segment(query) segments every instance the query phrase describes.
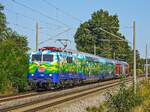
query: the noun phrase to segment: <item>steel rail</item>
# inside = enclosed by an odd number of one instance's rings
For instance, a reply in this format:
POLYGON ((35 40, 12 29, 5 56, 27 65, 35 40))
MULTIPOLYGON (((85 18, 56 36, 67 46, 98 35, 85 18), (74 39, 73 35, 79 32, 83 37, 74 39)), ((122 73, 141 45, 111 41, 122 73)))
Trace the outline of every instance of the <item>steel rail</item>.
MULTIPOLYGON (((44 105, 38 106, 34 108, 23 111, 26 112, 33 112, 43 110, 43 109, 58 105, 66 102, 69 101, 79 98, 85 96, 90 95, 90 94, 102 91, 106 89, 108 89, 118 85, 120 85, 120 83, 118 82, 112 84, 108 85, 107 85, 103 87, 94 88, 93 90, 81 92, 81 93, 74 95, 71 94, 66 96, 66 97, 61 99, 57 101, 52 102, 44 105)), ((130 80, 126 82, 131 82, 131 80, 130 80)), ((46 100, 51 100, 49 99, 48 99, 46 100)))
MULTIPOLYGON (((90 84, 88 88, 85 88, 74 91, 71 91, 67 93, 67 92, 62 94, 58 94, 54 96, 53 95, 43 99, 35 100, 37 101, 32 101, 28 103, 23 104, 12 107, 7 108, 3 109, 0 110, 1 112, 13 110, 12 111, 14 110, 15 112, 17 109, 27 107, 32 105, 39 104, 39 103, 48 101, 53 100, 60 98, 64 98, 69 96, 75 94, 91 90, 98 88, 100 89, 95 90, 92 92, 81 94, 77 96, 70 97, 68 100, 76 98, 80 96, 81 96, 91 93, 98 91, 103 90, 107 88, 111 88, 110 87, 118 85, 120 81, 118 80, 113 80, 110 82, 106 82, 108 83, 104 82, 103 86, 102 84, 100 85, 95 86, 97 85, 91 86, 90 84)), ((63 101, 59 101, 44 105, 39 106, 32 109, 28 109, 30 110, 28 111, 32 110, 31 111, 45 108, 46 107, 52 106, 57 104, 61 102, 63 102, 68 99, 64 99, 63 101)), ((129 78, 125 80, 130 80, 130 81, 133 79, 129 78)), ((74 87, 73 89, 75 89, 74 87)))
POLYGON ((7 101, 11 101, 10 100, 23 98, 35 95, 39 94, 36 92, 28 92, 26 93, 16 94, 5 96, 0 97, 0 103, 7 101))

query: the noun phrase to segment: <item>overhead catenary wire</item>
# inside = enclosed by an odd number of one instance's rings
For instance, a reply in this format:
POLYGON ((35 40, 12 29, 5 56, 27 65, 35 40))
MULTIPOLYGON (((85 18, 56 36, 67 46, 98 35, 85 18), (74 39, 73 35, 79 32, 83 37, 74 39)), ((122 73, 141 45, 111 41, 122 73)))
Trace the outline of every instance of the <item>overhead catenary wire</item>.
MULTIPOLYGON (((111 42, 127 42, 123 40, 115 40, 103 39, 97 39, 98 41, 111 42)), ((116 47, 122 48, 122 46, 118 46, 116 47)))
MULTIPOLYGON (((8 23, 8 25, 11 25, 16 26, 23 29, 23 30, 27 30, 31 31, 35 33, 35 29, 27 27, 28 26, 19 25, 21 24, 12 23, 8 23)), ((38 31, 40 32, 41 35, 41 33, 44 34, 51 36, 53 36, 49 34, 42 31, 38 31)))
POLYGON ((134 27, 132 26, 127 26, 123 27, 120 27, 122 28, 116 27, 111 27, 111 29, 119 29, 117 28, 122 29, 132 29, 134 27))
POLYGON ((114 34, 102 28, 99 29, 117 38, 123 41, 130 43, 128 40, 121 38, 121 37, 114 34))
POLYGON ((71 30, 71 28, 69 28, 53 36, 52 37, 40 42, 39 45, 40 45, 50 40, 53 40, 53 38, 58 36, 71 30))
POLYGON ((17 24, 12 23, 8 23, 8 25, 12 25, 17 26, 21 28, 30 30, 31 31, 35 32, 35 30, 31 28, 21 25, 16 23, 17 24))
POLYGON ((61 21, 55 18, 51 17, 46 14, 45 14, 42 12, 30 7, 31 6, 28 6, 15 0, 13 0, 14 3, 23 7, 27 9, 33 11, 31 12, 35 12, 49 19, 59 23, 67 27, 68 27, 68 25, 61 21))
MULTIPOLYGON (((35 21, 35 19, 33 17, 30 17, 23 14, 22 13, 18 13, 19 12, 13 11, 13 10, 6 9, 7 11, 10 11, 16 14, 16 15, 19 15, 23 17, 24 17, 32 21, 35 21)), ((32 29, 32 28, 28 28, 29 27, 24 26, 17 23, 16 24, 11 24, 19 27, 26 30, 29 30, 35 32, 35 29, 32 29)), ((40 29, 44 29, 45 30, 45 29, 50 29, 48 27, 40 27, 40 29)), ((66 32, 58 33, 57 35, 54 36, 58 36, 61 35, 61 34, 66 32)), ((38 32, 45 34, 44 32, 41 31, 38 32)), ((48 35, 51 36, 51 35, 47 34, 48 35)), ((10 25, 11 23, 9 23, 10 25)), ((48 23, 48 22, 47 22, 48 23)), ((57 29, 58 29, 58 28, 57 29)), ((53 37, 53 36, 52 37, 53 37)), ((44 43, 44 42, 43 43, 44 43)))
POLYGON ((81 23, 82 21, 82 20, 76 17, 69 13, 65 11, 60 8, 59 8, 53 4, 49 1, 45 0, 41 0, 43 1, 48 5, 54 8, 62 13, 67 16, 81 23))
MULTIPOLYGON (((62 21, 57 20, 57 19, 49 16, 43 13, 42 12, 32 8, 26 5, 16 1, 17 0, 13 0, 13 2, 24 7, 33 11, 34 12, 39 13, 39 14, 48 18, 52 20, 56 21, 60 23, 61 21, 61 25, 62 23, 62 21)), ((56 8, 63 13, 68 15, 71 17, 75 17, 71 15, 70 16, 69 13, 64 12, 64 11, 52 4, 46 0, 42 0, 48 3, 47 4, 51 5, 55 8, 56 8)), ((111 34, 111 35, 116 37, 122 39, 122 41, 124 41, 128 42, 129 41, 122 38, 120 38, 120 37, 116 35, 101 28, 99 29, 109 34, 111 34)), ((64 25, 68 27, 68 25, 66 25, 64 22, 63 25, 64 25)), ((78 21, 80 21, 79 18, 78 21)), ((77 21, 77 18, 76 19, 77 21)))
MULTIPOLYGON (((100 27, 99 29, 104 32, 117 38, 121 41, 127 42, 128 43, 132 43, 124 38, 121 38, 121 37, 110 32, 100 27)), ((88 32, 92 32, 90 30, 86 29, 88 32)), ((108 39, 106 40, 105 38, 104 41, 108 41, 108 39)), ((117 40, 112 40, 115 41, 119 41, 117 40)), ((96 40, 97 40, 97 39, 96 38, 96 40)), ((101 40, 101 39, 100 38, 100 40, 101 40)))
MULTIPOLYGON (((6 11, 11 12, 23 17, 24 18, 25 18, 33 22, 37 21, 35 18, 28 16, 18 12, 11 10, 7 8, 5 8, 6 11)), ((43 21, 42 20, 40 20, 39 19, 40 23, 51 25, 53 25, 57 27, 63 27, 63 26, 52 23, 43 21)))
MULTIPOLYGON (((7 8, 5 8, 6 11, 11 12, 13 13, 11 14, 16 14, 18 17, 18 15, 27 19, 31 21, 34 21, 35 23, 36 19, 35 18, 28 16, 13 10, 11 10, 7 8)), ((18 24, 17 22, 15 23, 7 23, 10 25, 16 26, 23 29, 24 30, 28 30, 34 32, 35 32, 35 29, 30 28, 21 24, 18 24)), ((46 33, 41 31, 42 30, 47 30, 51 28, 52 27, 46 27, 48 26, 44 27, 40 27, 40 31, 39 30, 40 34, 42 34, 40 33, 44 34, 46 33)), ((53 23, 52 24, 56 26, 55 30, 58 30, 58 27, 60 29, 61 28, 65 28, 65 27, 58 25, 57 25, 53 23)), ((42 21, 42 23, 49 24, 50 24, 52 23, 42 21)), ((47 33, 46 34, 46 35, 51 36, 53 36, 47 33)), ((40 21, 41 21, 41 20, 40 19, 40 21)))
POLYGON ((97 39, 95 40, 102 41, 111 42, 111 41, 115 42, 119 42, 123 41, 124 43, 124 40, 115 40, 103 39, 97 39))

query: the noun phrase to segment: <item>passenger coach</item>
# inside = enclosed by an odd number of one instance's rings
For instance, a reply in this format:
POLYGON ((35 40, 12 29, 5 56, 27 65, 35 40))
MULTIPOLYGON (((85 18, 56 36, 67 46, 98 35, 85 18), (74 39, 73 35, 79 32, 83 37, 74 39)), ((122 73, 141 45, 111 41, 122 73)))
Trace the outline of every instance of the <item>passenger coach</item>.
POLYGON ((124 77, 128 76, 129 72, 129 67, 128 63, 121 61, 105 58, 96 56, 91 54, 74 51, 68 50, 63 51, 62 49, 53 47, 44 47, 40 49, 38 50, 40 51, 33 52, 31 53, 29 63, 29 72, 28 76, 29 82, 30 83, 32 87, 37 89, 39 88, 46 89, 50 89, 60 87, 71 86, 82 83, 85 81, 92 80, 100 80, 119 78, 123 76, 124 77))

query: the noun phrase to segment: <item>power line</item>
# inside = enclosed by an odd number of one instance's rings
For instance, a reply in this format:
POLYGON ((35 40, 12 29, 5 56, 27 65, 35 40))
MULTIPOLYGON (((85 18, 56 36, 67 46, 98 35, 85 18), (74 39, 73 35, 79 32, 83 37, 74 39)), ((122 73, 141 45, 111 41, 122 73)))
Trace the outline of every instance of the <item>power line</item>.
MULTIPOLYGON (((35 29, 29 28, 28 27, 19 24, 13 24, 12 22, 11 25, 13 25, 22 28, 23 30, 29 30, 35 33, 35 29)), ((56 37, 66 32, 64 31, 60 33, 59 33, 57 35, 53 36, 49 34, 41 31, 39 31, 40 34, 42 33, 42 34, 45 34, 52 37, 56 37)), ((48 38, 48 39, 39 43, 40 46, 41 44, 45 43, 47 41, 51 40, 51 38, 48 38)), ((10 24, 10 23, 9 23, 10 24)), ((26 35, 27 35, 27 34, 26 35)))
POLYGON ((96 40, 109 42, 113 41, 114 42, 119 42, 123 41, 124 43, 124 40, 115 40, 103 39, 96 39, 96 40))
POLYGON ((111 29, 132 29, 134 27, 132 26, 127 26, 123 27, 111 27, 111 29))
POLYGON ((28 29, 28 30, 36 32, 35 31, 35 30, 31 28, 18 24, 11 23, 7 23, 10 25, 14 25, 24 29, 28 29))
MULTIPOLYGON (((8 23, 8 24, 16 26, 22 28, 23 30, 27 30, 31 31, 35 33, 35 29, 30 28, 19 24, 17 23, 8 23)), ((35 22, 35 19, 31 17, 25 15, 12 10, 10 10, 6 8, 5 8, 7 11, 12 12, 23 17, 35 22)), ((41 29, 44 30, 42 29, 46 30, 50 28, 51 27, 40 27, 40 29, 41 29)), ((39 31, 40 33, 45 34, 45 32, 39 31)), ((49 35, 48 32, 46 35, 52 36, 53 35, 49 35)), ((59 28, 61 27, 56 28, 55 30, 59 28)), ((49 23, 47 22, 45 22, 45 23, 49 23)), ((44 20, 43 22, 44 24, 44 20)), ((57 26, 59 26, 58 24, 57 26)))
MULTIPOLYGON (((21 13, 15 12, 17 11, 10 10, 7 8, 5 8, 6 11, 14 13, 27 19, 31 21, 34 21, 35 23, 36 19, 35 18, 25 15, 21 13)), ((62 27, 63 26, 52 23, 47 22, 39 20, 41 23, 53 25, 58 27, 62 27)))
MULTIPOLYGON (((7 24, 12 25, 22 28, 22 29, 31 31, 35 33, 35 29, 30 28, 26 26, 21 25, 16 23, 17 24, 13 23, 9 23, 7 24)), ((51 36, 50 34, 40 31, 39 30, 40 33, 45 34, 51 36)))
POLYGON ((57 7, 53 4, 46 0, 41 0, 44 1, 47 5, 51 6, 57 10, 59 10, 59 11, 67 16, 68 16, 75 20, 80 22, 81 23, 83 21, 78 18, 74 16, 69 13, 68 13, 61 9, 57 7))
POLYGON ((46 39, 46 40, 40 42, 39 45, 42 44, 50 40, 53 40, 54 37, 56 37, 66 32, 67 32, 72 29, 69 28, 51 37, 51 38, 46 39), (53 38, 52 37, 53 37, 53 38))
POLYGON ((128 40, 124 39, 119 36, 116 35, 108 31, 103 29, 104 28, 100 28, 100 30, 101 30, 117 38, 123 41, 130 43, 128 40))
POLYGON ((61 21, 55 18, 49 16, 37 10, 30 7, 26 5, 16 1, 17 0, 13 0, 14 4, 15 2, 16 4, 21 6, 24 7, 29 10, 29 9, 34 12, 38 13, 43 16, 51 20, 58 22, 67 27, 68 27, 68 25, 61 21))
MULTIPOLYGON (((121 37, 114 34, 102 28, 99 28, 100 30, 104 32, 117 38, 121 41, 127 42, 130 43, 132 42, 130 42, 124 38, 121 38, 121 37)), ((90 32, 92 32, 88 29, 85 29, 90 32)), ((105 41, 109 41, 107 40, 105 39, 105 41)), ((114 39, 113 41, 115 41, 114 39)), ((118 41, 118 40, 117 39, 117 41, 118 41)))

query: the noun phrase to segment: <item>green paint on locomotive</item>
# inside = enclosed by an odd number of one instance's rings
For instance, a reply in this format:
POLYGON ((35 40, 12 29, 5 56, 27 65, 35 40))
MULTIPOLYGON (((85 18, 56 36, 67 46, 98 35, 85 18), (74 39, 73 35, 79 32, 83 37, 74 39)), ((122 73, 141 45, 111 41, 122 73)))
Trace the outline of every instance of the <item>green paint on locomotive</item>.
POLYGON ((37 71, 35 70, 39 70, 41 68, 46 69, 42 72, 45 74, 52 73, 58 73, 59 71, 58 67, 58 63, 57 62, 53 62, 50 64, 49 64, 45 62, 43 62, 40 64, 37 62, 33 62, 29 64, 29 73, 32 74, 33 74, 37 71))
MULTIPOLYGON (((32 54, 31 56, 29 68, 29 73, 31 74, 35 74, 36 70, 44 69, 45 70, 41 73, 47 74, 54 73, 69 73, 67 72, 76 73, 81 73, 88 76, 91 75, 97 76, 101 74, 106 75, 110 75, 115 74, 115 65, 113 64, 109 64, 105 62, 99 62, 101 61, 93 62, 95 61, 90 61, 84 57, 85 58, 80 58, 76 56, 71 56, 70 54, 66 53, 63 52, 64 57, 63 55, 62 57, 60 52, 54 52, 49 53, 48 51, 44 53, 47 54, 49 54, 54 56, 54 60, 52 62, 42 61, 32 61, 32 54), (72 57, 72 61, 71 63, 67 62, 67 57, 72 57), (59 60, 58 58, 59 56, 59 60)), ((36 54, 35 52, 34 54, 36 54)))

